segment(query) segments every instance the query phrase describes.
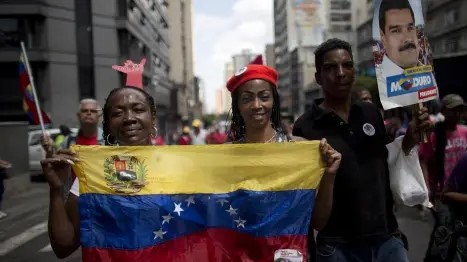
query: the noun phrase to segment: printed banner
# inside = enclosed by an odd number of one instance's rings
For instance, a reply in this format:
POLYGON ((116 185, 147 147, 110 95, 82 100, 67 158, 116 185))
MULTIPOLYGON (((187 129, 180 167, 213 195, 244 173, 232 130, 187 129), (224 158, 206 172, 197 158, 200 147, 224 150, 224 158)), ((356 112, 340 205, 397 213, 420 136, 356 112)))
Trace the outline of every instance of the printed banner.
POLYGON ((73 168, 80 181, 80 213, 81 225, 80 232, 83 261, 279 261, 285 258, 295 261, 307 261, 307 237, 316 191, 323 173, 323 168, 319 155, 319 141, 308 142, 201 146, 131 147, 78 146, 72 148, 80 160, 73 168))
POLYGON ((297 43, 298 46, 317 46, 322 43, 325 39, 325 15, 324 8, 323 4, 321 0, 294 0, 292 7, 294 11, 295 27, 297 31, 297 40, 301 43, 297 43))
POLYGON ((378 86, 381 102, 385 110, 391 109, 397 107, 406 106, 439 98, 436 81, 433 72, 433 65, 431 49, 424 31, 424 23, 421 0, 376 0, 375 4, 373 20, 373 38, 375 41, 373 52, 378 86))

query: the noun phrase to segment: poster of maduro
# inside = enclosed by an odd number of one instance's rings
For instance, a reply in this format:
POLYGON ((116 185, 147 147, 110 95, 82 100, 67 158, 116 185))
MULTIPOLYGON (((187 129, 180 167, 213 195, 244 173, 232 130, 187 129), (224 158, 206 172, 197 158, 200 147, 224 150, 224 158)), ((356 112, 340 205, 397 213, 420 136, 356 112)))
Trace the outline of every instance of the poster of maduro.
POLYGON ((375 3, 372 30, 374 42, 373 52, 379 92, 381 102, 384 109, 386 110, 398 107, 411 105, 435 99, 439 96, 436 81, 433 72, 431 49, 424 31, 424 23, 421 0, 376 0, 375 3))

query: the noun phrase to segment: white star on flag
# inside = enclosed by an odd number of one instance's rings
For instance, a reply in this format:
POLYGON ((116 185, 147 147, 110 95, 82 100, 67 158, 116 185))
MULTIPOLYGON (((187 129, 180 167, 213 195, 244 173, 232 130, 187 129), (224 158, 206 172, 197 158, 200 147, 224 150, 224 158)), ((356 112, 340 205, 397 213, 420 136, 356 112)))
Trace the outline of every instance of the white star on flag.
POLYGON ((162 216, 163 220, 162 225, 166 223, 169 224, 171 219, 175 217, 171 216, 170 212, 167 216, 162 216))
POLYGON ((176 204, 178 203, 174 203, 175 207, 174 211, 172 212, 177 213, 180 217, 180 213, 183 211, 185 211, 181 208, 181 204, 183 203, 176 204))
POLYGON ((237 214, 237 210, 239 209, 234 209, 230 204, 230 208, 227 210, 225 211, 227 212, 232 216, 237 214))
POLYGON ((242 227, 245 228, 245 222, 248 222, 246 220, 242 220, 240 217, 236 220, 234 220, 237 224, 237 228, 238 228, 242 227))
POLYGON ((220 203, 221 206, 225 205, 223 204, 230 202, 228 200, 224 199, 220 199, 215 202, 220 203))
POLYGON ((153 232, 155 236, 154 239, 155 241, 158 237, 159 238, 163 239, 163 234, 164 236, 167 232, 168 231, 163 231, 161 227, 158 231, 155 231, 153 232))
POLYGON ((185 200, 187 203, 187 205, 189 208, 190 204, 195 204, 194 198, 195 197, 191 196, 189 198, 185 200))

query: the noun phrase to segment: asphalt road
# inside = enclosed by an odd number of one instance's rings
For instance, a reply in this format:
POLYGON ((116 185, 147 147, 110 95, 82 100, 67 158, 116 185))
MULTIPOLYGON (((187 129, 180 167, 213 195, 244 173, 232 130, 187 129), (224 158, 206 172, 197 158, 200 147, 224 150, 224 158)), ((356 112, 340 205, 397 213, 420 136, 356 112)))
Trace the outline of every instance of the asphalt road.
MULTIPOLYGON (((81 261, 80 251, 79 250, 69 258, 62 260, 57 259, 50 248, 47 232, 48 192, 48 186, 44 183, 34 183, 30 191, 17 197, 5 201, 4 206, 4 211, 8 213, 8 217, 0 219, 0 261, 30 262, 28 261, 41 262, 68 261, 74 262, 81 261)), ((406 234, 409 240, 409 253, 410 261, 415 262, 422 262, 429 238, 432 227, 432 220, 422 221, 416 209, 402 208, 398 210, 398 219, 401 230, 406 234)))

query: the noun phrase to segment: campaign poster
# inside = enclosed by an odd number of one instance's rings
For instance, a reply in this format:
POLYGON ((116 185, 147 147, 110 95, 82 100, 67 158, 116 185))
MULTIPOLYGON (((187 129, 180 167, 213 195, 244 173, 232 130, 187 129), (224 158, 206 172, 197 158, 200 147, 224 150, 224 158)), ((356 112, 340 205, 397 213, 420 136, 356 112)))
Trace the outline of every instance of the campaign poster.
POLYGON ((416 104, 420 102, 424 102, 438 98, 438 89, 434 75, 431 49, 424 31, 424 21, 421 0, 376 0, 375 4, 372 29, 372 33, 374 41, 373 52, 378 86, 380 98, 384 110, 416 104))

